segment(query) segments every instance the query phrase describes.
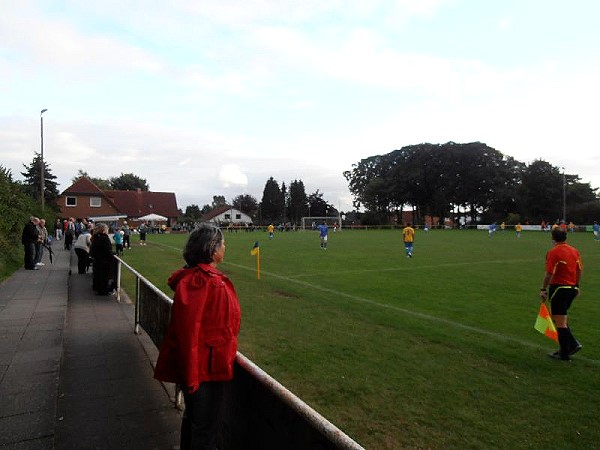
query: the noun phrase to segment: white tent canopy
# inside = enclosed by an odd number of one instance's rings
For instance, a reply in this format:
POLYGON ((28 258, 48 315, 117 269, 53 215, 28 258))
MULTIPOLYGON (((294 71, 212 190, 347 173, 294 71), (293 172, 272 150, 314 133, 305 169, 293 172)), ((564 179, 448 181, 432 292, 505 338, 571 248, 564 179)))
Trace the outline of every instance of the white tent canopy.
POLYGON ((115 215, 113 216, 92 216, 88 217, 88 219, 94 222, 113 222, 118 221, 122 219, 126 219, 128 217, 125 215, 115 215))
POLYGON ((169 218, 153 213, 146 215, 138 218, 138 220, 145 221, 167 221, 168 219, 169 218))

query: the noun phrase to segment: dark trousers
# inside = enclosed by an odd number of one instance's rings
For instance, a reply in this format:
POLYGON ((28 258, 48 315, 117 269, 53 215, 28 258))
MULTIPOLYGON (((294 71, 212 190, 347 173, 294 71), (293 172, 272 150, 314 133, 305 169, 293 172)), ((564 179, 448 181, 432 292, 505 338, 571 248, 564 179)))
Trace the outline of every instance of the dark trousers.
POLYGON ((25 269, 29 270, 33 270, 35 267, 35 253, 36 247, 35 243, 27 243, 29 244, 24 244, 24 265, 25 269))
POLYGON ((65 235, 64 248, 66 250, 70 250, 72 245, 73 239, 73 234, 71 231, 67 231, 65 235))
POLYGON ((94 259, 93 268, 93 290, 97 292, 100 295, 108 295, 109 293, 110 262, 110 261, 94 259))
POLYGON ((89 265, 89 253, 83 249, 81 248, 75 248, 75 253, 77 254, 78 260, 78 273, 80 274, 84 274, 87 272, 89 265))
POLYGON ((216 442, 221 420, 221 415, 224 393, 225 382, 202 382, 198 390, 191 394, 184 393, 185 409, 182 422, 180 446, 180 450, 216 450, 216 442))

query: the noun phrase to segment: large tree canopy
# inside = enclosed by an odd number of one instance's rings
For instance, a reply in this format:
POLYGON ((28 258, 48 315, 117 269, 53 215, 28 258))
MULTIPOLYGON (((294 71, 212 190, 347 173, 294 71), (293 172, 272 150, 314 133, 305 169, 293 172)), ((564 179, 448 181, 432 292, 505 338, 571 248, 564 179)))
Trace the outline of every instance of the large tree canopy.
POLYGON ((404 147, 387 154, 369 157, 354 165, 351 171, 344 172, 357 208, 363 207, 370 212, 388 216, 409 204, 417 211, 417 220, 422 220, 424 215, 447 217, 458 211, 475 221, 478 215, 497 220, 515 212, 526 218, 537 221, 545 217, 561 217, 562 194, 563 184, 572 213, 576 204, 597 201, 594 191, 588 184, 578 183, 579 177, 572 175, 561 175, 559 169, 543 161, 536 161, 528 166, 480 142, 461 144, 450 142, 444 144, 421 144, 404 147))
POLYGON ((135 190, 140 189, 143 191, 149 191, 149 186, 146 180, 141 178, 131 173, 123 174, 122 172, 121 175, 117 177, 110 177, 110 184, 113 190, 135 190))

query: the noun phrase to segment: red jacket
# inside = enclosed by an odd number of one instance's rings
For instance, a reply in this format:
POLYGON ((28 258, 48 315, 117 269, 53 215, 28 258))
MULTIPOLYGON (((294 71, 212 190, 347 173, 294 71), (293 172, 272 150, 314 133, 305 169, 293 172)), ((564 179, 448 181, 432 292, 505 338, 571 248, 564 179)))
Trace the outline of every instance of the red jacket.
POLYGON ((170 323, 160 351, 154 375, 157 380, 177 383, 187 387, 190 393, 196 390, 203 381, 225 381, 233 379, 233 366, 237 350, 237 337, 240 329, 241 313, 238 298, 232 283, 222 272, 206 264, 200 264, 194 268, 181 269, 173 273, 167 282, 175 292, 170 323))

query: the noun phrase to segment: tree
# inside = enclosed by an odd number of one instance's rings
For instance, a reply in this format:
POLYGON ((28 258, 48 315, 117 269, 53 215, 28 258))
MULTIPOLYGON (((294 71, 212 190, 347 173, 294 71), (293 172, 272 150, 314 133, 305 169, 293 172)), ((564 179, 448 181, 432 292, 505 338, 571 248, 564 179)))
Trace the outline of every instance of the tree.
POLYGON ((494 149, 480 142, 461 144, 449 142, 445 144, 433 144, 427 143, 408 146, 384 155, 380 155, 361 160, 351 171, 344 172, 357 207, 364 206, 373 214, 382 220, 392 212, 398 214, 407 205, 411 205, 416 214, 416 221, 422 221, 425 215, 448 217, 451 213, 470 216, 472 221, 479 215, 496 209, 506 215, 515 205, 516 188, 520 181, 522 164, 494 149))
POLYGON ((282 181, 281 190, 281 198, 280 202, 282 206, 281 217, 282 217, 282 221, 286 222, 288 217, 286 213, 286 208, 288 200, 288 193, 287 188, 284 181, 283 183, 282 181))
POLYGON ((271 177, 266 182, 260 206, 261 216, 261 220, 264 222, 274 222, 282 220, 283 202, 282 194, 278 182, 271 177))
POLYGON ((193 204, 186 207, 185 213, 184 215, 188 218, 195 220, 199 219, 202 217, 202 213, 198 205, 193 204))
POLYGON ((326 202, 323 198, 323 193, 320 193, 318 189, 317 191, 313 193, 308 196, 308 202, 310 211, 310 215, 314 217, 322 217, 335 215, 338 211, 333 206, 326 202))
POLYGON ((306 216, 308 211, 308 198, 305 189, 304 183, 300 180, 295 180, 290 183, 287 206, 288 216, 293 223, 299 224, 302 217, 306 216))
POLYGON ((71 180, 74 184, 79 178, 84 177, 88 178, 91 181, 99 188, 103 190, 111 190, 112 188, 110 180, 108 179, 97 178, 89 176, 87 172, 86 172, 79 168, 77 176, 76 176, 71 180))
MULTIPOLYGON (((31 164, 29 166, 23 165, 25 172, 21 172, 21 175, 25 178, 23 185, 25 192, 37 201, 40 201, 41 183, 41 174, 42 160, 40 154, 36 152, 31 164)), ((49 166, 46 160, 44 160, 44 203, 56 209, 56 203, 59 193, 56 182, 54 181, 57 177, 53 175, 49 166)))
POLYGON ((222 206, 226 206, 228 204, 227 203, 224 196, 220 195, 218 196, 213 196, 212 207, 214 209, 222 206))
POLYGON ((562 217, 562 192, 563 180, 559 168, 553 166, 549 163, 540 159, 533 162, 524 170, 521 185, 519 189, 519 208, 523 216, 537 222, 544 220, 552 222, 562 217))
POLYGON ((233 207, 243 212, 255 220, 258 210, 258 202, 253 196, 245 194, 247 195, 239 195, 233 199, 232 203, 233 207))
POLYGON ((128 190, 130 191, 140 189, 143 191, 149 191, 149 186, 146 180, 141 178, 137 176, 132 173, 122 174, 118 177, 112 177, 109 179, 110 185, 113 190, 128 190))

